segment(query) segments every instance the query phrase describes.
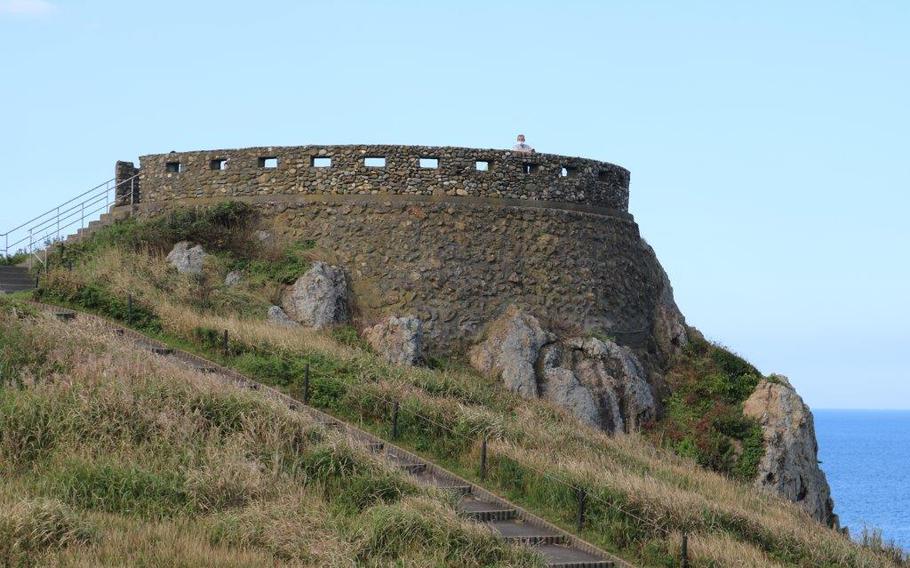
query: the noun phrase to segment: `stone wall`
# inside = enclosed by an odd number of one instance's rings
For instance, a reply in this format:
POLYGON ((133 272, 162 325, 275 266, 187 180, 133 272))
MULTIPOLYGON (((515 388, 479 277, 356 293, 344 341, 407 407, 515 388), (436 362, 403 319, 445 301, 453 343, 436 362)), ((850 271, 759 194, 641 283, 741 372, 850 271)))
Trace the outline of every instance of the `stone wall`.
POLYGON ((120 206, 129 205, 139 203, 141 199, 141 181, 139 176, 140 170, 134 166, 133 162, 119 161, 115 165, 115 205, 120 206))
MULTIPOLYGON (((522 305, 552 328, 576 335, 599 332, 638 348, 649 348, 663 286, 662 271, 650 248, 641 240, 637 226, 629 214, 584 206, 568 206, 539 202, 461 197, 367 196, 241 197, 258 209, 263 226, 285 241, 314 240, 314 258, 343 266, 350 273, 359 323, 366 325, 388 315, 415 315, 424 321, 430 351, 461 349, 478 340, 486 324, 498 317, 510 303, 522 305)), ((218 198, 141 205, 141 213, 154 215, 173 204, 216 204, 218 198)))
POLYGON ((343 194, 356 195, 383 193, 405 195, 442 195, 458 197, 482 197, 577 203, 625 211, 628 207, 629 171, 613 164, 586 159, 545 154, 525 154, 510 151, 441 147, 375 145, 267 147, 147 155, 140 158, 143 202, 150 203, 189 198, 279 195, 343 194))

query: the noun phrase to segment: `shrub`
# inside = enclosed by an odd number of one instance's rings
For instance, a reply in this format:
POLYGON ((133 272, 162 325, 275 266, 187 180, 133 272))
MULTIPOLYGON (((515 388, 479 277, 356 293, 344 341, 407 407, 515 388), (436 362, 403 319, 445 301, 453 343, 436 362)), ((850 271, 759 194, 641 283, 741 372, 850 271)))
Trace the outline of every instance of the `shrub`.
POLYGON ((0 255, 0 266, 13 266, 21 264, 27 260, 29 255, 24 252, 18 252, 11 255, 0 255))

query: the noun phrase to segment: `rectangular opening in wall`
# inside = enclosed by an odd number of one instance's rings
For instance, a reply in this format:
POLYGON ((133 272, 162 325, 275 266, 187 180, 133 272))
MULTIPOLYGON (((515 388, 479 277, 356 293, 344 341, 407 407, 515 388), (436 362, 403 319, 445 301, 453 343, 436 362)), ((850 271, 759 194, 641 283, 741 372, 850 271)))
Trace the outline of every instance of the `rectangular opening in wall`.
POLYGON ((178 161, 170 161, 166 163, 166 172, 171 173, 178 173, 182 171, 182 164, 178 161))
POLYGON ((607 182, 611 180, 612 176, 611 177, 611 172, 608 170, 600 170, 598 173, 598 181, 605 182, 607 182))
POLYGON ((488 160, 476 160, 475 163, 475 170, 477 171, 486 172, 491 170, 492 163, 488 160))
POLYGON ((278 167, 278 157, 260 157, 258 160, 258 164, 260 168, 273 169, 278 167))
POLYGON ((217 158, 210 161, 210 170, 220 171, 225 170, 227 165, 227 159, 221 158, 217 158))
POLYGON ((523 170, 525 174, 536 174, 539 168, 539 165, 534 163, 523 163, 523 170))
POLYGON ((372 168, 382 168, 386 166, 386 157, 364 157, 364 166, 372 168))
POLYGON ((420 168, 431 169, 437 169, 439 162, 437 158, 419 158, 419 164, 420 168))
POLYGON ((327 168, 331 167, 332 163, 332 157, 311 157, 311 166, 317 168, 327 168))
POLYGON ((570 166, 562 166, 560 172, 560 177, 574 177, 577 173, 577 168, 570 166))

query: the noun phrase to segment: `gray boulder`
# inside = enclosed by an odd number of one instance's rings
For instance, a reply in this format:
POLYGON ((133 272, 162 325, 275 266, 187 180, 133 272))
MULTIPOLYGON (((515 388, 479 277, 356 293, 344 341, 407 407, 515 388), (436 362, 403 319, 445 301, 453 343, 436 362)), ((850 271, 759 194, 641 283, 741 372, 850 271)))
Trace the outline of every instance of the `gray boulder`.
POLYGON ((417 318, 412 316, 398 317, 393 316, 364 331, 364 338, 377 353, 389 362, 400 365, 411 366, 416 365, 422 358, 422 328, 421 321, 417 318))
POLYGON ((166 258, 167 262, 176 269, 180 274, 198 274, 202 273, 206 254, 202 246, 198 245, 191 247, 189 242, 185 241, 181 241, 176 244, 166 258))
POLYGON ((546 397, 571 410, 584 421, 598 426, 611 433, 636 431, 644 423, 655 418, 656 414, 655 400, 644 369, 637 357, 628 347, 621 346, 611 341, 592 338, 571 338, 546 347, 538 366, 540 375, 545 379, 542 388, 546 397), (569 392, 574 393, 573 399, 567 399, 562 393, 562 383, 574 385, 569 392), (554 392, 549 380, 559 377, 561 381, 554 392), (594 403, 592 413, 591 406, 583 401, 589 397, 594 403), (574 382, 568 379, 570 375, 574 378, 574 382))
POLYGON ((632 351, 611 341, 592 338, 574 338, 559 340, 543 328, 535 317, 512 305, 502 316, 489 325, 484 341, 469 351, 470 364, 481 372, 502 380, 505 387, 529 399, 542 397, 572 413, 583 422, 611 433, 632 431, 656 417, 656 404, 644 367, 632 351))
POLYGON ((224 282, 226 286, 231 287, 235 286, 241 282, 242 278, 242 272, 235 270, 228 273, 225 278, 224 282))
POLYGON ((576 374, 569 369, 561 368, 549 368, 544 371, 541 387, 543 397, 560 407, 564 408, 576 416, 582 421, 592 426, 601 427, 600 411, 591 390, 580 382, 576 374))
POLYGON ((281 300, 281 306, 291 319, 303 325, 317 329, 348 322, 350 315, 347 278, 341 268, 317 261, 313 263, 312 267, 291 286, 284 291, 281 300))
POLYGON ((287 327, 296 327, 300 325, 291 319, 279 306, 274 305, 269 308, 267 315, 267 321, 272 324, 287 327))
POLYGON ((508 389, 526 398, 538 398, 537 378, 535 367, 541 348, 552 340, 552 336, 543 329, 536 318, 513 305, 509 307, 503 315, 491 324, 487 331, 485 340, 470 350, 469 357, 471 364, 482 373, 500 378, 508 389))
POLYGON ((837 527, 838 522, 826 477, 818 465, 814 420, 811 411, 784 376, 774 375, 769 379, 763 379, 743 406, 743 413, 761 423, 765 445, 765 453, 759 465, 755 485, 778 494, 798 504, 818 521, 832 527, 837 527))

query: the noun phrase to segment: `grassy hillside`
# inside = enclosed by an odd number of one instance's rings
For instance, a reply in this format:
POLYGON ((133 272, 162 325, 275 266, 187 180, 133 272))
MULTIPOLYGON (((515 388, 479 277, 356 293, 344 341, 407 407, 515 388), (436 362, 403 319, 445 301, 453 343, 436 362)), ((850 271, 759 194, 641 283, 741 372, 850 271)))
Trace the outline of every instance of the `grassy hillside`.
POLYGON ((35 314, 21 304, 0 299, 0 526, 0 566, 64 565, 69 566, 269 566, 277 564, 319 566, 384 565, 431 566, 539 566, 539 558, 525 550, 506 546, 476 525, 458 517, 448 496, 416 486, 402 475, 304 417, 264 398, 222 386, 205 376, 135 351, 109 332, 87 323, 62 324, 35 314))
MULTIPOLYGON (((688 532, 692 566, 894 566, 889 554, 857 546, 841 534, 817 525, 795 506, 700 466, 686 455, 733 475, 748 476, 750 460, 755 462, 754 425, 736 420, 741 393, 752 379, 750 371, 708 344, 696 343, 670 383, 679 388, 668 406, 668 417, 651 435, 659 444, 638 435, 610 437, 584 426, 543 401, 524 401, 454 361, 436 360, 429 369, 403 369, 386 365, 364 347, 350 328, 323 333, 273 327, 263 321, 267 306, 273 303, 282 281, 320 254, 307 241, 264 245, 254 238, 248 213, 242 206, 226 205, 205 212, 183 212, 146 223, 127 221, 105 230, 86 243, 67 249, 53 264, 40 293, 42 299, 93 311, 124 321, 128 294, 134 296, 131 325, 176 345, 204 354, 299 397, 304 368, 311 367, 311 404, 387 436, 392 401, 401 403, 401 443, 476 481, 481 438, 489 438, 490 466, 485 485, 571 531, 575 520, 575 496, 570 486, 583 487, 588 495, 587 522, 581 536, 636 563, 649 566, 676 566, 681 532, 688 532), (203 276, 182 276, 167 267, 161 254, 183 237, 200 241, 213 253, 203 276), (221 285, 226 271, 240 267, 246 270, 243 284, 232 288, 221 285), (715 399, 728 401, 715 414, 712 405, 689 403, 715 399), (228 329, 230 342, 226 352, 217 340, 228 329), (659 447, 672 446, 684 457, 659 447)), ((327 508, 336 506, 324 496, 327 508)))

